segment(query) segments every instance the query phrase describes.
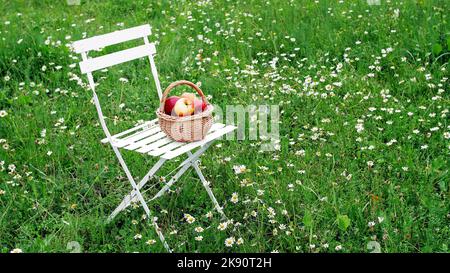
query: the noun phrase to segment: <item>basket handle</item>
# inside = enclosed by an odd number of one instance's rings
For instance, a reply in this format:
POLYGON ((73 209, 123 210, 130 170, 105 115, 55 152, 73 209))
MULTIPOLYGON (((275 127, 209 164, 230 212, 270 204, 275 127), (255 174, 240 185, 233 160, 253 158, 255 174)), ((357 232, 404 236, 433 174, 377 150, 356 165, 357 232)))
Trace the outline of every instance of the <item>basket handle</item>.
POLYGON ((181 80, 173 82, 165 89, 165 90, 162 96, 160 108, 161 113, 162 112, 164 112, 164 107, 167 97, 167 96, 172 89, 180 85, 185 85, 189 86, 197 91, 197 92, 201 97, 203 102, 209 105, 209 103, 206 98, 203 92, 198 86, 191 82, 186 80, 181 80))

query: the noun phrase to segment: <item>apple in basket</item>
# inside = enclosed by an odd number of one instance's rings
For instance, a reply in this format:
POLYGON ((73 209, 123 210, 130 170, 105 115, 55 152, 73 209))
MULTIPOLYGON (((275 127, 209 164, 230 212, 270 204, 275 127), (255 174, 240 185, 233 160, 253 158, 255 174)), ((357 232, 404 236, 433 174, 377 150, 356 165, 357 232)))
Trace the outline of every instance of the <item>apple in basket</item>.
POLYGON ((197 99, 195 99, 194 102, 194 114, 197 114, 202 112, 207 108, 207 104, 201 100, 197 99))
POLYGON ((194 93, 185 92, 187 93, 183 93, 181 96, 181 98, 185 98, 188 99, 193 102, 196 100, 196 97, 194 93))
POLYGON ((164 106, 164 110, 167 115, 171 115, 173 109, 176 103, 180 98, 181 97, 176 96, 172 96, 168 98, 167 98, 164 106))
POLYGON ((194 102, 194 114, 197 114, 202 112, 206 109, 207 105, 201 100, 197 99, 197 98, 194 93, 190 93, 186 92, 181 95, 182 98, 185 98, 190 100, 194 102))
POLYGON ((193 114, 194 112, 194 103, 190 99, 184 98, 180 98, 176 103, 173 109, 176 115, 180 117, 188 116, 193 114))

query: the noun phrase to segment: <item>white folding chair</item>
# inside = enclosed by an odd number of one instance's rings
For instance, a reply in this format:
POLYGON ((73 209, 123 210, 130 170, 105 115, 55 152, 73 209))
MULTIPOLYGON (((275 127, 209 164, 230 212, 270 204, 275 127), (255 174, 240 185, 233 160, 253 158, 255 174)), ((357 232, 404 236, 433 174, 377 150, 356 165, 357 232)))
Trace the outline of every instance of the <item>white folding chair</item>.
POLYGON ((112 220, 118 213, 126 208, 133 202, 139 201, 164 246, 170 253, 171 251, 146 202, 140 190, 161 167, 167 161, 187 153, 187 159, 180 164, 178 172, 172 177, 150 201, 162 196, 190 167, 194 168, 213 203, 216 210, 225 218, 224 214, 198 165, 199 158, 215 140, 236 129, 236 127, 219 123, 214 123, 204 140, 188 143, 177 142, 167 137, 160 129, 157 119, 147 121, 140 125, 115 135, 111 135, 106 125, 98 97, 95 91, 95 84, 92 72, 125 62, 141 58, 148 57, 157 92, 160 100, 162 96, 161 88, 154 60, 154 56, 156 52, 155 45, 149 42, 148 37, 151 33, 151 28, 148 24, 76 41, 72 45, 74 52, 82 54, 82 60, 79 64, 81 72, 87 75, 88 81, 93 94, 94 101, 103 130, 106 135, 105 139, 101 140, 102 143, 110 143, 133 189, 122 201, 109 217, 108 221, 112 220), (135 182, 118 148, 121 148, 160 158, 139 183, 135 182), (139 46, 93 58, 88 58, 87 52, 143 37, 144 45, 139 46))

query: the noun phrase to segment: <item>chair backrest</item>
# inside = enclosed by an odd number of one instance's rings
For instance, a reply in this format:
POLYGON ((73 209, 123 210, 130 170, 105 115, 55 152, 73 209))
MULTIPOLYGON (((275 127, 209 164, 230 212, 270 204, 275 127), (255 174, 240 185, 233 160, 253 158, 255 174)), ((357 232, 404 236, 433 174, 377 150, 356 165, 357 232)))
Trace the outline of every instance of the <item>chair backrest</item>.
POLYGON ((147 24, 140 26, 131 28, 93 37, 73 42, 72 46, 75 52, 81 54, 83 60, 79 63, 81 72, 88 75, 90 85, 92 85, 90 80, 92 72, 106 68, 115 65, 148 56, 152 72, 159 98, 161 99, 162 93, 154 58, 156 51, 154 43, 149 43, 148 37, 151 33, 151 26, 147 24), (139 46, 127 49, 93 58, 88 58, 89 51, 94 50, 132 40, 138 39, 143 37, 144 45, 139 46))
POLYGON ((82 54, 82 61, 79 63, 81 72, 87 75, 90 87, 93 92, 94 101, 100 120, 103 129, 110 143, 111 143, 111 135, 106 125, 98 97, 95 91, 95 84, 92 72, 125 62, 148 56, 152 73, 160 101, 162 97, 162 92, 154 59, 156 52, 155 45, 149 42, 148 37, 151 33, 151 26, 147 24, 140 26, 131 28, 89 38, 73 42, 72 46, 75 52, 82 54), (88 58, 89 51, 96 50, 109 46, 132 40, 138 39, 143 37, 144 45, 139 46, 92 58, 88 58))

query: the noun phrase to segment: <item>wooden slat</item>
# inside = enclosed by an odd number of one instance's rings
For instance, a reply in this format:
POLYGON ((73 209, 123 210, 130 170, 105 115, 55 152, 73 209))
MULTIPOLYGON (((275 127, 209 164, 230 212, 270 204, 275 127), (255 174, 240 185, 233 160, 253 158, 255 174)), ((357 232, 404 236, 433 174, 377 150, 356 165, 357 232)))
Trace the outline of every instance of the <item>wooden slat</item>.
MULTIPOLYGON (((147 149, 145 150, 149 155, 154 156, 159 156, 181 146, 188 144, 189 143, 183 142, 177 142, 173 140, 169 142, 166 142, 158 146, 152 146, 152 149, 147 149)), ((214 123, 208 133, 209 134, 225 126, 224 124, 218 123, 214 123)))
MULTIPOLYGON (((163 155, 162 158, 169 159, 176 157, 204 144, 236 129, 236 126, 226 126, 220 123, 214 123, 204 140, 190 143, 181 142, 177 142, 167 137, 164 133, 160 131, 160 127, 154 124, 155 120, 152 120, 149 128, 145 128, 146 123, 113 136, 111 137, 115 140, 113 145, 120 148, 124 148, 130 150, 134 150, 140 153, 148 154, 152 156, 159 156, 163 155), (133 133, 120 139, 116 137, 125 135, 128 133, 133 133), (137 132, 133 132, 138 128, 143 129, 137 132)), ((103 142, 107 142, 107 138, 101 141, 103 142)))
POLYGON ((211 127, 210 132, 209 130, 208 134, 213 132, 224 127, 225 125, 226 124, 218 123, 213 123, 213 125, 211 127))
POLYGON ((133 136, 122 139, 117 140, 114 146, 121 148, 134 143, 145 138, 153 135, 159 132, 160 132, 160 130, 159 126, 157 126, 145 131, 143 131, 138 134, 133 135, 133 136))
MULTIPOLYGON (((165 137, 155 142, 151 141, 147 141, 146 139, 140 141, 143 142, 147 142, 147 144, 143 146, 139 149, 137 151, 141 153, 149 153, 149 155, 157 156, 158 155, 163 154, 159 152, 151 153, 155 150, 156 150, 160 151, 164 145, 169 144, 173 142, 179 144, 168 146, 174 148, 175 148, 185 144, 187 143, 182 142, 176 142, 173 140, 167 137, 165 137)), ((218 123, 216 123, 212 125, 212 126, 209 133, 210 133, 214 131, 223 127, 225 125, 218 123)), ((167 152, 168 150, 164 151, 167 152)), ((138 142, 135 143, 138 144, 138 142)))
POLYGON ((160 147, 167 144, 171 142, 173 142, 173 140, 169 138, 167 136, 155 142, 145 146, 137 150, 137 152, 143 153, 147 153, 151 151, 156 148, 160 147))
POLYGON ((91 72, 122 63, 140 58, 147 56, 152 55, 156 53, 155 45, 152 43, 120 51, 98 57, 85 60, 85 61, 80 62, 80 69, 83 74, 91 72))
MULTIPOLYGON (((157 148, 155 148, 151 151, 148 154, 152 156, 159 156, 166 153, 179 147, 188 144, 185 142, 179 142, 173 141, 175 142, 170 143, 167 145, 157 148)), ((208 133, 209 134, 225 126, 224 124, 220 123, 214 123, 208 133)))
POLYGON ((186 144, 182 142, 175 142, 175 141, 159 148, 154 149, 148 153, 149 155, 154 156, 159 156, 176 148, 182 146, 186 144))
POLYGON ((174 150, 166 152, 162 157, 162 158, 167 159, 167 160, 172 159, 193 149, 201 146, 208 142, 220 137, 236 129, 237 127, 229 125, 222 128, 207 135, 203 140, 195 142, 192 142, 174 150))
POLYGON ((158 128, 160 127, 156 125, 153 126, 145 127, 138 131, 131 134, 128 134, 124 135, 120 138, 116 137, 121 134, 115 135, 116 139, 122 140, 126 140, 133 137, 137 136, 147 131, 152 130, 153 130, 152 132, 158 128))
POLYGON ((112 45, 131 40, 151 35, 151 29, 150 25, 146 24, 146 25, 139 26, 123 30, 113 32, 73 42, 72 45, 76 53, 80 53, 101 48, 112 45))
MULTIPOLYGON (((146 130, 150 129, 157 124, 158 120, 159 119, 155 119, 153 120, 144 122, 144 123, 137 126, 124 131, 112 136, 113 141, 114 140, 117 140, 119 137, 127 135, 131 133, 140 129, 145 128, 144 130, 146 130)), ((101 143, 108 143, 108 138, 105 138, 101 140, 101 143)), ((139 133, 143 130, 140 131, 136 133, 139 133)))
POLYGON ((127 146, 123 148, 130 150, 134 150, 138 149, 147 145, 155 142, 166 136, 165 133, 161 132, 159 132, 149 137, 143 139, 127 146))

